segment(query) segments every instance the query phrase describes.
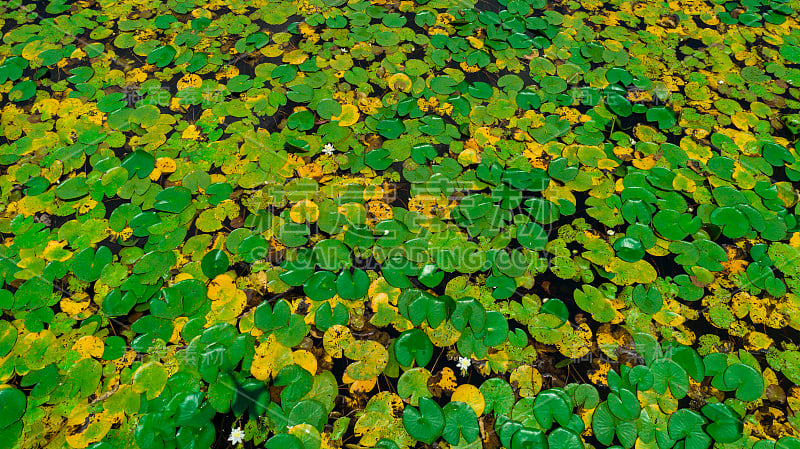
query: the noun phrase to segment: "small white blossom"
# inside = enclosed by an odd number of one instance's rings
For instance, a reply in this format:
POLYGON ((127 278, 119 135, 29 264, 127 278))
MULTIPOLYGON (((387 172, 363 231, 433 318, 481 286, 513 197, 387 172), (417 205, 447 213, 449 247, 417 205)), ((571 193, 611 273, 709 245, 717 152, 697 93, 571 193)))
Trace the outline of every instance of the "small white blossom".
POLYGON ((724 84, 724 81, 723 80, 719 80, 718 83, 719 84, 724 84))
POLYGON ((616 232, 612 229, 608 229, 607 232, 607 233, 609 236, 613 236, 615 233, 616 232))
POLYGON ((333 155, 334 151, 335 153, 335 149, 334 146, 330 143, 328 143, 323 147, 322 152, 326 155, 333 155))
POLYGON ((340 51, 343 53, 348 53, 348 50, 344 48, 340 48, 340 51))
POLYGON ((228 440, 233 445, 235 445, 243 443, 245 435, 244 431, 241 428, 237 427, 232 430, 228 440))
POLYGON ((463 375, 467 375, 466 374, 468 370, 471 365, 471 358, 459 357, 458 361, 457 366, 461 371, 462 376, 463 375))
POLYGON ((389 235, 390 233, 391 232, 387 229, 388 230, 384 230, 384 235, 389 235))

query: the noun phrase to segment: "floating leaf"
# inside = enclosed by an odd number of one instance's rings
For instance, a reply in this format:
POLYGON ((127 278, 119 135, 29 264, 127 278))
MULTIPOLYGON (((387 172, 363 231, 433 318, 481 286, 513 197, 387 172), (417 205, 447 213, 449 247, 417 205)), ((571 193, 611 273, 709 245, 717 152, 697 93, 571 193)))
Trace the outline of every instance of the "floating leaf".
POLYGON ((445 427, 445 418, 441 408, 432 400, 427 398, 421 398, 419 402, 419 410, 413 407, 406 407, 403 412, 403 424, 405 428, 412 437, 418 440, 429 444, 436 440, 442 433, 445 427))
POLYGON ((398 362, 404 366, 411 366, 416 362, 417 366, 422 367, 426 366, 431 360, 433 353, 433 346, 427 335, 419 329, 413 329, 408 331, 404 331, 397 339, 394 344, 395 354, 398 362))

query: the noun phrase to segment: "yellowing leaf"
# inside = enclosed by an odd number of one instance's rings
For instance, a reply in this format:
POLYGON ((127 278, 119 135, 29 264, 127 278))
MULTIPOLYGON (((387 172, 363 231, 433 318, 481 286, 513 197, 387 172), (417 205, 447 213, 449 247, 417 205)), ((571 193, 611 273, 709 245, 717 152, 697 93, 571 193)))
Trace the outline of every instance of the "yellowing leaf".
POLYGON ((586 323, 581 323, 576 329, 562 334, 562 338, 555 343, 560 353, 566 357, 574 359, 582 357, 590 352, 592 345, 591 339, 592 337, 592 331, 586 323))
POLYGON ((681 308, 679 303, 668 298, 664 303, 662 307, 657 313, 653 315, 653 319, 658 323, 667 326, 677 326, 683 323, 685 319, 681 314, 681 308))
POLYGON ((190 87, 199 88, 202 84, 202 79, 199 75, 192 73, 188 73, 180 78, 177 82, 177 89, 180 90, 190 87))
POLYGON ((180 343, 182 338, 181 336, 181 332, 186 323, 189 321, 188 317, 182 316, 175 319, 173 323, 174 323, 173 332, 169 340, 169 343, 176 344, 180 343))
POLYGON ((738 111, 731 116, 731 121, 735 126, 743 131, 747 131, 758 122, 758 118, 752 113, 742 111, 738 111))
POLYGON ((497 132, 493 129, 488 127, 479 127, 473 134, 478 144, 484 145, 488 144, 490 145, 494 145, 498 143, 500 139, 497 132))
POLYGON ((442 389, 447 392, 454 392, 458 385, 456 377, 454 371, 448 367, 444 367, 438 375, 436 381, 433 385, 442 389))
POLYGON ((468 404, 473 410, 477 416, 481 416, 485 407, 485 400, 478 388, 473 385, 465 384, 458 387, 453 394, 450 401, 459 401, 468 404))
POLYGON ((571 190, 566 186, 559 186, 552 182, 549 187, 543 192, 544 197, 553 203, 558 204, 560 199, 564 199, 568 201, 574 205, 577 204, 577 200, 571 190))
POLYGON ((615 257, 609 266, 605 269, 617 275, 611 281, 618 285, 629 285, 635 282, 645 284, 654 282, 657 276, 656 270, 646 260, 640 260, 633 263, 627 262, 615 257))
POLYGON ((373 97, 366 97, 358 100, 358 107, 364 114, 369 115, 375 114, 383 105, 380 99, 373 97))
POLYGON ((232 297, 225 300, 212 301, 210 312, 206 316, 206 326, 210 326, 217 323, 224 322, 233 322, 244 310, 247 300, 245 292, 239 289, 235 289, 232 297))
POLYGON ((49 261, 54 261, 63 262, 69 260, 72 255, 72 252, 64 249, 64 247, 67 243, 66 239, 62 241, 51 240, 47 244, 43 252, 44 258, 49 261))
MULTIPOLYGON (((297 168, 298 177, 305 178, 317 178, 321 177, 324 173, 324 167, 317 163, 309 163, 297 168)), ((328 155, 324 157, 329 157, 328 155)))
POLYGON ((148 400, 152 399, 159 396, 165 387, 168 376, 168 371, 162 364, 155 362, 148 362, 139 367, 133 375, 133 390, 138 393, 145 393, 148 400))
POLYGON ((50 43, 43 40, 38 39, 30 42, 26 44, 23 48, 21 53, 22 57, 30 61, 41 65, 42 60, 38 57, 43 51, 53 49, 58 47, 50 43))
POLYGON ((370 392, 376 387, 377 383, 377 377, 371 379, 365 380, 360 380, 356 381, 351 378, 345 373, 343 376, 343 381, 350 384, 349 390, 351 394, 365 394, 370 392))
POLYGON ((695 159, 705 163, 713 156, 710 147, 699 144, 693 138, 686 136, 681 139, 680 144, 681 149, 683 149, 691 159, 695 159))
POLYGON ((140 83, 146 80, 148 76, 141 68, 137 67, 126 73, 126 81, 136 83, 140 83))
POLYGON ((302 200, 293 205, 290 211, 290 218, 296 223, 316 222, 319 216, 319 208, 312 200, 302 200))
POLYGON ((605 158, 598 160, 598 164, 597 167, 601 169, 606 170, 613 169, 620 165, 619 164, 619 163, 611 159, 605 158))
POLYGON ((606 323, 606 324, 601 325, 597 332, 597 345, 610 359, 617 360, 616 349, 625 344, 627 339, 627 332, 621 328, 616 328, 612 331, 610 324, 606 323))
POLYGON ((211 281, 208 287, 208 297, 213 300, 230 301, 236 294, 237 289, 231 277, 226 274, 220 274, 211 281))
POLYGON ((677 173, 672 183, 673 187, 677 190, 684 191, 688 193, 693 193, 697 188, 696 183, 691 179, 687 177, 680 173, 677 173))
POLYGON ((654 155, 649 155, 645 157, 639 157, 632 160, 631 162, 633 166, 642 170, 649 170, 655 165, 656 161, 654 155))
POLYGON ((464 151, 460 152, 457 159, 459 163, 463 166, 467 166, 472 164, 476 164, 480 163, 481 159, 480 153, 474 149, 465 147, 464 151))
POLYGON ((51 98, 47 99, 43 99, 36 102, 32 107, 32 111, 37 112, 48 115, 56 114, 58 110, 59 106, 59 101, 54 99, 51 98))
POLYGON ((428 327, 424 329, 434 345, 438 347, 444 347, 452 345, 456 343, 462 334, 455 329, 449 320, 445 320, 435 329, 428 327))
POLYGON ((331 357, 338 358, 342 357, 344 352, 355 340, 349 328, 341 325, 333 325, 323 334, 323 345, 326 351, 331 357))
POLYGON ((256 354, 251 365, 250 373, 257 379, 262 380, 267 380, 272 374, 276 373, 284 367, 295 363, 293 357, 291 350, 282 345, 276 340, 275 336, 270 334, 265 342, 256 347, 256 354))
POLYGON ((195 127, 196 126, 192 124, 187 126, 181 134, 182 139, 198 140, 200 136, 200 131, 195 127))
POLYGON ((84 421, 83 423, 70 426, 67 428, 66 441, 70 447, 77 449, 82 449, 87 447, 91 444, 102 440, 109 431, 115 422, 107 418, 107 413, 102 412, 98 414, 93 414, 88 416, 88 422, 84 421))
POLYGON ((411 79, 406 74, 402 73, 395 73, 388 78, 387 82, 390 89, 397 91, 409 92, 411 88, 412 84, 411 79))
POLYGON ((385 202, 378 200, 367 202, 367 210, 370 215, 371 221, 375 222, 390 219, 393 217, 392 208, 385 202))
POLYGON ((487 354, 486 359, 487 357, 488 363, 485 365, 488 366, 492 372, 499 373, 506 373, 511 365, 511 361, 508 353, 504 350, 501 350, 487 354))
POLYGON ((749 351, 758 351, 765 350, 772 346, 775 342, 766 334, 758 331, 754 331, 747 334, 745 348, 749 351))
POLYGON ((73 344, 72 349, 78 352, 83 358, 91 357, 95 357, 99 358, 103 355, 105 347, 103 341, 98 337, 87 335, 79 339, 73 344))
POLYGON ((66 297, 61 299, 60 303, 60 307, 63 312, 72 317, 74 317, 80 314, 88 308, 91 303, 88 301, 74 301, 68 297, 66 297))
POLYGON ((332 120, 339 120, 339 126, 348 127, 354 125, 360 119, 360 114, 357 106, 350 104, 346 104, 342 106, 342 111, 340 115, 332 117, 332 120))
POLYGON ((412 446, 414 442, 407 433, 400 418, 403 408, 403 400, 396 394, 384 391, 372 396, 354 426, 353 430, 355 437, 360 438, 359 445, 366 447, 373 447, 381 438, 388 438, 398 443, 402 447, 412 446))
POLYGON ((162 173, 172 173, 176 171, 177 167, 175 160, 171 158, 167 157, 161 157, 156 160, 156 168, 162 173))
POLYGON ((294 363, 299 365, 308 371, 313 375, 316 375, 318 366, 316 357, 310 352, 302 349, 292 352, 292 356, 294 363))
POLYGON ((598 385, 607 385, 607 375, 610 370, 611 366, 607 361, 597 358, 599 359, 594 359, 596 364, 599 365, 597 369, 589 373, 589 379, 593 384, 598 385))
POLYGON ((283 52, 282 46, 277 44, 272 44, 261 48, 260 51, 264 56, 271 57, 276 57, 282 54, 283 52))
POLYGON ((480 39, 477 38, 473 36, 470 36, 466 38, 469 43, 472 47, 476 49, 480 49, 484 47, 484 42, 480 39))
POLYGON ((282 60, 286 63, 297 65, 301 64, 308 59, 308 55, 303 50, 294 50, 290 52, 285 53, 282 60))
MULTIPOLYGON (((225 79, 229 79, 239 75, 239 68, 234 65, 227 65, 225 69, 217 72, 216 77, 217 80, 225 79)), ((208 110, 210 114, 210 110, 208 110)))

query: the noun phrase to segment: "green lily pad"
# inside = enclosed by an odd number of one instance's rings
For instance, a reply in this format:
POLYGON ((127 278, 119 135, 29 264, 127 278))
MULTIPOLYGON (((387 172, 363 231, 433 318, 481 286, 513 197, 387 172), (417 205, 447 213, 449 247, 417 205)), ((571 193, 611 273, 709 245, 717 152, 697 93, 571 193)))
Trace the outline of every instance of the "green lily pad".
POLYGON ((737 399, 744 401, 754 401, 758 399, 763 395, 765 387, 764 379, 761 374, 751 366, 740 363, 736 363, 728 367, 724 372, 723 377, 726 388, 731 390, 735 390, 737 399))
POLYGON ((406 129, 403 120, 397 118, 392 119, 386 119, 381 121, 377 123, 376 127, 379 133, 384 137, 388 139, 396 139, 404 133, 406 129))
POLYGON ((562 79, 556 76, 548 76, 542 80, 541 85, 544 91, 550 94, 557 94, 565 91, 567 87, 567 83, 562 79))
POLYGON ((146 62, 149 64, 154 64, 159 67, 165 67, 170 64, 173 60, 177 52, 173 46, 169 45, 163 45, 154 49, 147 54, 146 62))
POLYGON ((433 346, 427 335, 419 329, 404 331, 395 341, 394 347, 396 360, 403 366, 411 366, 416 362, 417 366, 422 367, 426 366, 431 360, 433 353, 433 346))
POLYGON ((637 239, 629 237, 623 237, 615 241, 614 248, 617 256, 621 259, 627 262, 636 262, 642 259, 645 254, 644 248, 641 242, 637 239))
POLYGON ((18 389, 9 387, 0 390, 0 429, 9 427, 21 419, 27 408, 27 399, 24 393, 18 389))
POLYGON ((110 249, 105 246, 100 246, 96 251, 92 248, 86 248, 77 254, 73 262, 73 270, 78 278, 86 282, 93 282, 100 278, 103 271, 113 260, 113 255, 110 249))
POLYGON ((430 444, 440 437, 445 428, 445 417, 441 408, 432 400, 428 398, 420 398, 419 403, 419 409, 409 406, 405 407, 402 418, 405 429, 414 439, 430 444))
POLYGON ((738 440, 742 437, 743 427, 743 422, 740 416, 729 407, 723 403, 711 403, 702 407, 701 412, 711 421, 707 426, 705 430, 716 442, 723 443, 732 443, 738 440))
POLYGON ((155 167, 155 158, 150 154, 141 150, 135 150, 123 159, 121 166, 127 170, 128 172, 129 179, 135 176, 141 179, 148 177, 155 167))
POLYGON ((644 286, 638 285, 634 288, 633 295, 633 299, 638 308, 644 312, 651 315, 656 313, 662 308, 663 304, 661 293, 654 288, 652 288, 645 290, 644 286))
POLYGON ((314 325, 320 330, 324 332, 332 326, 337 325, 347 326, 349 320, 349 312, 346 306, 340 303, 332 308, 329 302, 325 302, 316 310, 314 325))
POLYGON ((181 186, 173 186, 159 192, 155 198, 154 208, 157 210, 176 214, 182 212, 191 203, 192 197, 191 191, 185 187, 181 186))
POLYGON ((540 392, 535 398, 534 412, 537 422, 545 429, 549 429, 552 427, 554 420, 562 426, 566 426, 569 422, 572 415, 572 406, 567 396, 563 391, 556 389, 551 389, 540 392))
POLYGON ((620 94, 618 93, 609 93, 606 97, 606 102, 609 108, 613 113, 622 117, 629 117, 632 113, 632 106, 629 100, 620 94))
POLYGON ((312 301, 325 301, 335 296, 337 291, 336 286, 336 275, 328 271, 321 271, 316 273, 307 280, 304 285, 304 292, 312 301))
POLYGON ((469 443, 476 441, 480 433, 477 416, 471 407, 467 403, 456 401, 451 401, 443 407, 443 412, 445 419, 445 425, 442 431, 442 436, 444 440, 451 444, 457 444, 462 438, 469 443))
POLYGON ((89 186, 87 185, 85 177, 74 177, 68 179, 56 187, 55 192, 58 197, 65 200, 72 200, 83 197, 89 193, 89 186))
POLYGON ((20 102, 25 101, 31 99, 36 93, 37 88, 35 82, 31 80, 26 80, 15 84, 9 92, 8 97, 11 101, 20 102))
POLYGON ((545 124, 541 127, 537 128, 530 132, 533 138, 540 144, 544 144, 557 139, 567 133, 571 127, 568 121, 555 115, 548 115, 545 119, 545 124))
POLYGON ((291 129, 296 129, 300 131, 306 131, 312 129, 314 125, 314 115, 311 111, 305 110, 296 112, 289 116, 287 122, 287 126, 291 129))
POLYGON ((370 281, 369 277, 366 272, 357 268, 351 271, 346 269, 341 272, 337 278, 336 283, 336 290, 339 296, 345 299, 358 299, 364 297, 367 293, 369 287, 370 281))
POLYGON ((660 129, 668 129, 673 127, 677 122, 675 114, 672 110, 664 106, 655 106, 657 107, 652 107, 647 110, 646 115, 647 120, 651 122, 657 122, 660 129))

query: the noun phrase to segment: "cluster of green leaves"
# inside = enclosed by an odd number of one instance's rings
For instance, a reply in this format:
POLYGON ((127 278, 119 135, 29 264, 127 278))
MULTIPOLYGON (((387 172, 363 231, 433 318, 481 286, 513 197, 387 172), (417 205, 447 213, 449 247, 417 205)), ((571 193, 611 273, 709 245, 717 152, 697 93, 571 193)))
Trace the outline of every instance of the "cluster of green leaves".
POLYGON ((201 449, 219 445, 231 427, 244 427, 246 444, 276 449, 328 449, 358 438, 360 446, 393 449, 437 444, 441 447, 620 447, 797 449, 800 424, 800 350, 792 337, 800 328, 800 228, 796 184, 800 179, 800 36, 796 1, 623 2, 499 0, 493 9, 445 1, 387 2, 375 0, 88 2, 72 5, 56 0, 40 5, 0 5, 0 95, 3 99, 0 153, 0 441, 15 447, 201 449), (572 383, 570 367, 587 357, 591 382, 572 383), (484 376, 480 388, 470 386, 471 374, 484 376))
POLYGON ((724 3, 725 11, 719 14, 720 19, 723 23, 730 24, 740 24, 752 27, 764 25, 761 21, 772 24, 779 25, 785 22, 787 16, 794 14, 794 9, 784 1, 770 1, 756 0, 758 1, 728 2, 724 3), (731 12, 736 10, 737 8, 741 8, 734 17, 731 12))

